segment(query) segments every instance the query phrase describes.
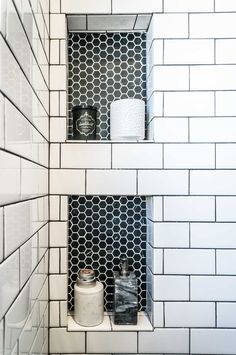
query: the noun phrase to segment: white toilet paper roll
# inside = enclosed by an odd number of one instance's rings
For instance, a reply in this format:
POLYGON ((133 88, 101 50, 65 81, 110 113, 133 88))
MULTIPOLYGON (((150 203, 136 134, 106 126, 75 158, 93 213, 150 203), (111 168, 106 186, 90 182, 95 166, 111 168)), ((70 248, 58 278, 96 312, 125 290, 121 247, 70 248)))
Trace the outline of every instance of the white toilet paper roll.
POLYGON ((123 99, 112 102, 110 108, 110 134, 111 140, 140 140, 144 139, 145 135, 145 102, 140 99, 123 99))

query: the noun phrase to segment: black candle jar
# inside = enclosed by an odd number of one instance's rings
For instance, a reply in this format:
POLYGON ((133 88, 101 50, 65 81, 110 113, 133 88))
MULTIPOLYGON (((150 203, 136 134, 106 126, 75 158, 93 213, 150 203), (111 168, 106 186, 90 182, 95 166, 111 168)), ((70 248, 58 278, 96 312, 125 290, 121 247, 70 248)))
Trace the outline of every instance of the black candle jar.
POLYGON ((72 108, 73 120, 73 139, 78 140, 95 140, 96 138, 96 130, 97 112, 97 108, 92 106, 82 105, 77 105, 79 106, 75 106, 72 108))

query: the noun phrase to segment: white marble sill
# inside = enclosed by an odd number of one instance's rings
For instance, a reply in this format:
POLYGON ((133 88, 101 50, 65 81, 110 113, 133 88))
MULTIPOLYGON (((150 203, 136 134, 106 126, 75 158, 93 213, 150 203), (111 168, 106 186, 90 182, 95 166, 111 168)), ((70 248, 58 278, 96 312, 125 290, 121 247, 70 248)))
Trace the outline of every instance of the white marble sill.
POLYGON ((118 140, 66 140, 65 143, 72 143, 81 144, 88 143, 97 144, 95 143, 102 144, 110 144, 114 143, 116 144, 133 143, 155 143, 155 141, 153 140, 122 140, 124 141, 118 140))
POLYGON ((92 332, 96 331, 109 332, 115 331, 116 332, 123 331, 127 332, 128 331, 153 331, 153 327, 148 317, 145 312, 139 312, 138 315, 138 321, 137 325, 115 325, 113 322, 112 315, 109 314, 105 312, 104 319, 103 323, 97 326, 91 327, 85 327, 80 325, 76 323, 73 317, 73 315, 71 312, 68 316, 68 331, 71 332, 92 332))

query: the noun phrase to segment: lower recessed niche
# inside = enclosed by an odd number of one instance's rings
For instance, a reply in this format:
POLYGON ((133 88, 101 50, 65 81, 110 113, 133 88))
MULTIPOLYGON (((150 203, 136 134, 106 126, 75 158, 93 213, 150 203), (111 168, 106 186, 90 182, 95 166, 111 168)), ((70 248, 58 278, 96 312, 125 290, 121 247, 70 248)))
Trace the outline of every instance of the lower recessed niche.
POLYGON ((119 262, 121 254, 127 254, 130 264, 130 269, 135 272, 138 279, 138 291, 139 311, 144 310, 146 305, 146 199, 142 196, 69 196, 69 240, 68 247, 69 255, 68 259, 69 265, 68 278, 68 306, 69 310, 73 310, 74 306, 74 295, 73 288, 80 268, 91 267, 95 270, 97 278, 104 284, 104 300, 105 310, 108 311, 112 309, 113 301, 113 270, 119 270, 119 262))

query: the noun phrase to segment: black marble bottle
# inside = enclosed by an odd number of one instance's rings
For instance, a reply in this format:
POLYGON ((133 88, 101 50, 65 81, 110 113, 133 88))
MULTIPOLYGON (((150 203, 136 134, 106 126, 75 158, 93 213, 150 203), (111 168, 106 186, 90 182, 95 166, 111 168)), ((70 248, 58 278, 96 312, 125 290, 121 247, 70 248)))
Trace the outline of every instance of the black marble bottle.
POLYGON ((128 259, 124 256, 122 256, 120 262, 120 272, 116 271, 114 273, 114 307, 113 311, 114 317, 114 323, 121 325, 132 325, 137 324, 138 298, 137 300, 137 279, 134 273, 129 271, 128 259))

